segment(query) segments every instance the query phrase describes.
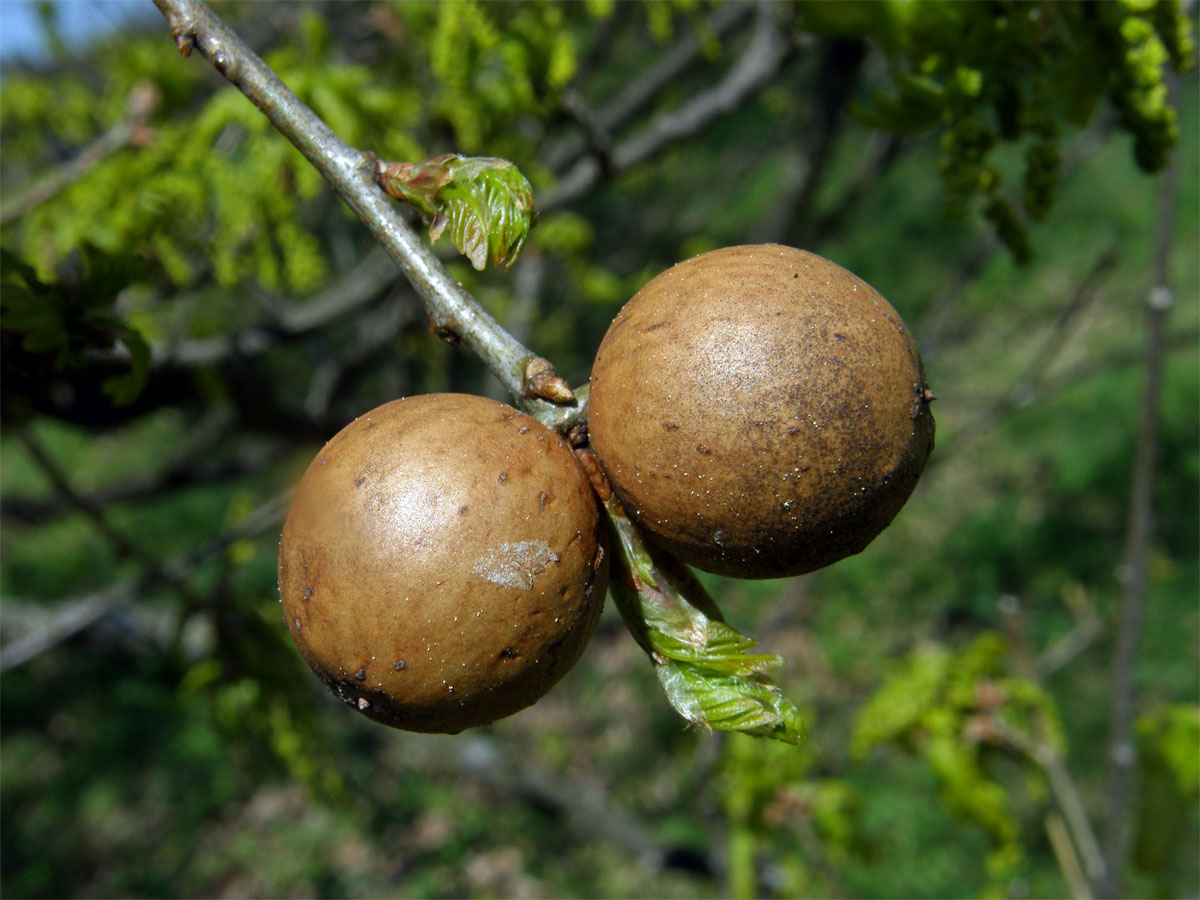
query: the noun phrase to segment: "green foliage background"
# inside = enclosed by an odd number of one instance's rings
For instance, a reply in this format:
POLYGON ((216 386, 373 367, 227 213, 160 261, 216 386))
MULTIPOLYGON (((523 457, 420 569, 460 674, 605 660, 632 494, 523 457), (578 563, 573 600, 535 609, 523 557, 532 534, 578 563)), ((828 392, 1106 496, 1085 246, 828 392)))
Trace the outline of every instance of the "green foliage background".
MULTIPOLYGON (((720 245, 772 240, 804 245, 857 272, 892 300, 919 339, 937 399, 938 447, 919 489, 892 527, 861 555, 799 580, 757 583, 704 578, 731 622, 788 661, 776 678, 805 711, 810 739, 800 748, 685 730, 611 605, 584 660, 544 701, 512 718, 455 738, 390 732, 351 713, 323 691, 291 647, 275 605, 276 500, 340 424, 393 396, 445 389, 499 395, 478 361, 431 336, 411 290, 391 277, 315 329, 287 324, 347 291, 348 275, 370 258, 372 240, 313 169, 202 59, 181 60, 164 27, 113 36, 37 67, 5 71, 0 87, 3 202, 124 118, 134 86, 152 84, 160 100, 142 136, 3 229, 2 598, 5 645, 83 601, 119 597, 109 614, 15 668, 0 680, 0 887, 6 896, 1064 896, 1068 889, 1046 831, 1054 805, 1044 772, 1022 748, 1041 743, 1066 761, 1094 823, 1103 825, 1110 667, 1142 380, 1143 310, 1153 265, 1159 169, 1179 140, 1170 276, 1173 287, 1147 607, 1137 669, 1139 779, 1128 882, 1132 895, 1196 895, 1200 497, 1197 83, 1185 75, 1176 114, 1161 73, 1194 57, 1191 26, 1171 3, 799 3, 767 7, 794 49, 768 83, 689 136, 545 211, 513 270, 479 272, 439 243, 450 270, 513 332, 579 385, 611 316, 651 276, 681 258, 720 245), (1060 668, 1030 677, 1070 635, 1092 634, 1060 668)), ((217 9, 344 140, 394 161, 453 151, 509 158, 551 199, 587 146, 581 123, 685 40, 697 46, 693 63, 593 144, 619 144, 718 84, 750 40, 756 12, 697 2, 222 4, 217 9)))

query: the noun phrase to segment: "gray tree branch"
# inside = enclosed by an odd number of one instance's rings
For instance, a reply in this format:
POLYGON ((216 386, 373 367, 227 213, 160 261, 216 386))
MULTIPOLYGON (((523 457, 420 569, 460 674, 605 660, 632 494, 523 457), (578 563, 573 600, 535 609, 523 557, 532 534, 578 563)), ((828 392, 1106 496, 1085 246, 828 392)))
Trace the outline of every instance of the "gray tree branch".
POLYGON ((459 336, 483 361, 489 370, 498 378, 520 408, 553 426, 580 415, 580 402, 557 406, 527 393, 527 368, 537 357, 514 339, 468 294, 404 220, 395 204, 375 182, 375 156, 347 145, 279 80, 270 67, 200 0, 154 0, 166 18, 177 45, 185 57, 195 48, 228 80, 246 95, 284 136, 319 170, 402 270, 422 300, 436 327, 459 336))

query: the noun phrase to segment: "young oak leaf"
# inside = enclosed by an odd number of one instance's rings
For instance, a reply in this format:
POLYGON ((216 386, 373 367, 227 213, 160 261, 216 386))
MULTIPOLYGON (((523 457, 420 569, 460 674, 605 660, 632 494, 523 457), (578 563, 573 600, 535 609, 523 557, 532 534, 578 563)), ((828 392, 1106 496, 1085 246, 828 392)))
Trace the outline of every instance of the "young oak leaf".
POLYGON ((388 194, 409 204, 423 216, 429 225, 430 240, 436 242, 445 231, 476 270, 482 270, 489 262, 510 268, 517 258, 536 219, 532 186, 517 167, 506 160, 489 157, 466 157, 456 154, 442 154, 417 163, 378 163, 378 182, 388 194))
POLYGON ((694 575, 681 564, 649 547, 615 498, 604 502, 610 526, 613 574, 610 585, 615 603, 636 641, 649 655, 669 702, 684 719, 704 729, 736 731, 798 745, 804 737, 805 724, 797 708, 765 674, 783 663, 778 655, 746 653, 757 644, 724 621, 715 603, 694 575))

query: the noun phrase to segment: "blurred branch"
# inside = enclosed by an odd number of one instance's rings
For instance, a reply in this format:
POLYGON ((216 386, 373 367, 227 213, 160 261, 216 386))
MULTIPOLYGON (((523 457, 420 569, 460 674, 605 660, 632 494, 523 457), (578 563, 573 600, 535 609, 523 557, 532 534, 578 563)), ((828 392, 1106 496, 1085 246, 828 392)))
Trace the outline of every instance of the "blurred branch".
POLYGON ((578 403, 558 407, 526 391, 529 365, 539 359, 504 330, 451 275, 405 220, 398 207, 376 183, 375 157, 346 144, 281 82, 263 60, 199 0, 154 0, 170 26, 171 33, 183 56, 196 49, 228 80, 243 92, 287 139, 292 142, 323 175, 405 273, 437 326, 465 342, 497 377, 524 411, 555 425, 582 412, 578 403))
POLYGON ((964 315, 962 308, 962 297, 968 288, 977 278, 1001 246, 993 231, 989 230, 983 233, 945 279, 930 304, 924 318, 920 343, 923 356, 933 358, 939 355, 944 344, 952 345, 973 326, 978 326, 981 317, 964 315))
MULTIPOLYGON (((1111 353, 1103 357, 1094 358, 1065 369, 1061 373, 1042 382, 1043 393, 1059 389, 1072 384, 1076 384, 1101 375, 1108 374, 1119 368, 1145 364, 1145 348, 1129 349, 1111 353)), ((1193 350, 1200 341, 1200 329, 1193 328, 1180 331, 1166 338, 1163 348, 1164 353, 1169 354, 1181 351, 1193 350)))
MULTIPOLYGON (((1092 302, 1106 278, 1116 267, 1118 256, 1116 247, 1109 247, 1101 253, 1080 281, 1068 301, 1060 310, 1054 322, 1044 336, 1023 372, 1010 387, 982 409, 973 421, 963 426, 958 432, 957 440, 952 445, 956 450, 986 434, 990 427, 1003 420, 1004 414, 1030 401, 1043 381, 1046 373, 1064 346, 1069 329, 1078 321, 1080 313, 1092 302)), ((941 457, 945 459, 945 447, 941 447, 941 457)))
MULTIPOLYGON (((676 82, 681 75, 703 57, 703 45, 694 30, 689 30, 668 50, 657 55, 649 68, 638 77, 628 82, 616 96, 592 113, 588 112, 578 91, 569 92, 564 98, 567 110, 584 129, 584 136, 575 135, 551 147, 546 154, 546 166, 556 171, 577 160, 580 155, 597 149, 595 138, 599 135, 607 135, 643 110, 663 89, 676 82)), ((707 20, 706 25, 714 37, 720 38, 748 18, 754 6, 749 3, 733 3, 718 8, 707 20)), ((612 143, 605 137, 600 143, 612 143)))
MULTIPOLYGON (((1043 712, 1039 709, 1033 716, 1037 739, 1032 742, 1000 722, 995 722, 1005 740, 1043 770, 1056 804, 1063 814, 1073 842, 1091 884, 1097 884, 1106 874, 1105 860, 1078 791, 1063 761, 1051 742, 1050 727, 1043 712)), ((1018 676, 1036 682, 1036 670, 1030 649, 1020 600, 1013 596, 1004 596, 999 603, 1009 634, 1018 676)), ((1069 866, 1080 870, 1079 861, 1074 861, 1069 866)))
MULTIPOLYGON (((213 466, 203 465, 221 438, 228 433, 234 421, 231 410, 224 405, 213 409, 191 428, 187 442, 156 471, 140 473, 129 480, 106 485, 86 494, 80 492, 79 499, 92 507, 103 508, 112 504, 156 497, 166 490, 231 477, 255 470, 273 456, 247 454, 244 458, 213 466)), ((38 524, 78 508, 78 504, 70 500, 61 493, 48 498, 14 497, 10 491, 0 499, 0 516, 27 524, 38 524)))
POLYGON ((1064 667, 1094 642, 1103 632, 1103 625, 1090 599, 1082 589, 1073 603, 1068 597, 1068 605, 1076 623, 1069 632, 1046 648, 1037 658, 1034 667, 1034 674, 1037 679, 1044 679, 1064 667))
MULTIPOLYGON (((997 238, 994 229, 986 229, 945 283, 930 306, 922 332, 921 342, 922 352, 927 358, 937 355, 942 344, 960 339, 964 331, 977 326, 984 320, 980 317, 963 311, 960 302, 963 293, 977 278, 991 259, 1003 246, 997 238)), ((1106 141, 1114 126, 1113 117, 1105 115, 1095 124, 1076 136, 1065 152, 1060 174, 1061 190, 1077 173, 1082 162, 1094 153, 1106 141)), ((1024 216, 1022 208, 1018 205, 1018 215, 1024 216)))
POLYGON ((1101 253, 1079 282, 1066 305, 1061 308, 1054 322, 1031 357, 1024 371, 1005 395, 996 401, 993 407, 982 414, 981 418, 991 418, 1020 403, 1035 390, 1063 347, 1069 330, 1078 320, 1079 314, 1091 304, 1105 280, 1116 267, 1119 257, 1116 246, 1110 246, 1101 253))
MULTIPOLYGON (((5 601, 0 609, 0 620, 8 630, 15 624, 24 625, 20 637, 9 640, 0 650, 0 673, 16 668, 103 619, 118 609, 129 604, 156 580, 152 572, 124 579, 104 589, 66 603, 48 615, 43 607, 28 608, 30 604, 5 601)), ((222 552, 235 542, 255 535, 282 522, 291 498, 290 489, 268 499, 253 511, 239 524, 206 541, 194 550, 174 557, 160 568, 171 580, 183 581, 200 565, 222 552)))
MULTIPOLYGON (((1145 304, 1147 321, 1145 378, 1132 472, 1131 497, 1124 552, 1118 575, 1124 588, 1119 613, 1112 677, 1112 701, 1108 756, 1109 763, 1104 846, 1108 869, 1100 885, 1100 895, 1115 898, 1122 893, 1124 872, 1130 837, 1130 810, 1134 770, 1137 760, 1132 738, 1134 711, 1134 670, 1145 602, 1149 546, 1153 527, 1153 497, 1157 466, 1159 417, 1164 372, 1167 316, 1173 301, 1169 273, 1169 257, 1173 234, 1178 160, 1177 150, 1161 178, 1151 284, 1145 304)), ((1178 104, 1178 79, 1168 75, 1168 85, 1173 97, 1171 103, 1178 104)))
POLYGON ((152 367, 172 366, 192 368, 213 364, 234 356, 256 355, 267 351, 283 338, 302 336, 321 329, 343 317, 360 309, 397 281, 395 265, 383 249, 376 246, 352 269, 303 305, 289 304, 278 311, 277 322, 211 338, 156 345, 152 348, 152 367))
MULTIPOLYGON (((678 109, 662 112, 638 135, 613 147, 610 168, 613 174, 622 173, 650 158, 672 143, 691 137, 717 118, 731 111, 767 85, 789 57, 792 47, 777 18, 780 8, 773 3, 759 0, 755 30, 746 48, 718 85, 694 97, 678 109)), ((564 206, 594 187, 605 175, 604 166, 594 157, 580 158, 538 205, 544 211, 564 206)))
POLYGON ((816 77, 821 90, 814 92, 812 109, 804 128, 805 155, 807 163, 805 175, 795 192, 785 200, 781 214, 786 236, 784 242, 799 247, 810 247, 813 229, 810 221, 816 193, 825 184, 825 176, 837 138, 846 120, 844 110, 857 85, 866 54, 867 43, 860 39, 833 39, 825 43, 823 56, 816 77))
POLYGON ((111 523, 104 509, 76 491, 61 468, 29 430, 24 427, 17 430, 18 438, 61 496, 90 520, 97 531, 111 544, 119 556, 135 561, 144 567, 148 582, 165 584, 177 592, 189 602, 195 602, 195 594, 182 578, 171 573, 152 556, 111 523))
POLYGON ((568 828, 588 838, 597 838, 624 851, 631 861, 653 873, 669 868, 680 868, 713 876, 716 867, 707 857, 689 848, 674 847, 663 842, 644 824, 609 802, 602 791, 580 780, 552 772, 540 766, 527 752, 512 753, 503 742, 493 737, 474 735, 458 742, 453 757, 442 755, 427 761, 430 766, 449 766, 461 773, 480 779, 501 793, 517 793, 563 817, 568 828))
POLYGON ((412 306, 388 302, 357 321, 358 338, 352 350, 325 358, 315 367, 304 403, 305 412, 315 421, 328 420, 333 399, 345 383, 391 349, 397 336, 402 329, 413 322, 412 306))
POLYGON ((901 156, 907 145, 903 138, 897 135, 873 135, 873 149, 853 179, 825 214, 820 217, 807 231, 807 239, 810 246, 820 246, 841 224, 847 215, 866 196, 868 192, 901 156))
POLYGON ((1045 818, 1045 827, 1051 846, 1074 900, 1091 900, 1093 895, 1085 875, 1081 869, 1067 830, 1060 815, 1051 811, 1045 818))
POLYGON ((536 249, 526 252, 525 263, 515 274, 515 280, 511 305, 505 324, 509 331, 522 340, 533 331, 537 318, 540 297, 546 274, 546 263, 544 257, 536 249))
POLYGON ((14 618, 25 621, 18 628, 23 632, 19 637, 9 640, 0 651, 0 672, 14 669, 93 624, 129 598, 134 590, 134 580, 125 580, 111 585, 105 589, 68 603, 51 613, 38 605, 29 610, 23 609, 27 604, 4 603, 2 619, 7 630, 13 626, 14 618))
MULTIPOLYGON (((145 391, 131 405, 115 406, 103 397, 99 387, 107 377, 129 370, 129 356, 123 345, 89 357, 88 368, 72 373, 45 372, 23 365, 20 346, 1 356, 5 364, 5 387, 32 402, 33 410, 90 427, 111 427, 165 406, 179 406, 201 400, 202 390, 193 373, 198 369, 216 367, 234 390, 232 398, 243 412, 273 403, 274 382, 264 377, 259 384, 247 378, 250 362, 277 347, 306 337, 361 311, 403 282, 385 251, 375 246, 354 267, 303 304, 280 304, 274 312, 274 320, 212 338, 157 343, 151 348, 153 377, 145 391)), ((301 413, 280 409, 266 416, 242 417, 247 429, 295 437, 318 436, 327 430, 325 421, 305 420, 301 413)), ((396 321, 410 322, 416 304, 394 304, 405 308, 396 321)), ((19 515, 26 502, 5 503, 5 513, 19 515)), ((379 335, 360 329, 373 349, 379 335)), ((120 495, 115 485, 110 492, 120 495)))
POLYGON ((35 181, 17 195, 0 205, 0 226, 7 225, 71 185, 106 157, 128 145, 147 139, 146 121, 159 104, 161 99, 157 88, 147 82, 140 82, 131 89, 128 101, 126 118, 114 125, 74 157, 35 181))

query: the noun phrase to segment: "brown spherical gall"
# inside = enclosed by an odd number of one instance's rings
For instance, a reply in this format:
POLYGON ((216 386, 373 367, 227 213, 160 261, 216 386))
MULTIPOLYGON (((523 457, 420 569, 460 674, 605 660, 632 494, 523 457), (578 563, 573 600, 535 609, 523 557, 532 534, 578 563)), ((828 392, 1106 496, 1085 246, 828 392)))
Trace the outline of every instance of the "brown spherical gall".
POLYGON ((279 556, 279 583, 285 622, 303 658, 337 696, 374 720, 405 730, 452 733, 509 715, 535 702, 571 668, 591 638, 604 601, 607 571, 604 526, 589 481, 564 439, 535 420, 493 400, 459 394, 433 394, 392 401, 360 417, 328 441, 302 477, 284 527, 279 556))
POLYGON ((781 577, 815 570, 861 550, 891 521, 913 491, 933 445, 934 427, 921 362, 914 342, 897 312, 870 286, 840 266, 810 253, 775 244, 720 249, 682 262, 654 278, 621 310, 602 342, 592 370, 588 425, 592 446, 614 490, 635 521, 660 545, 686 562, 715 573, 748 578, 781 577))

